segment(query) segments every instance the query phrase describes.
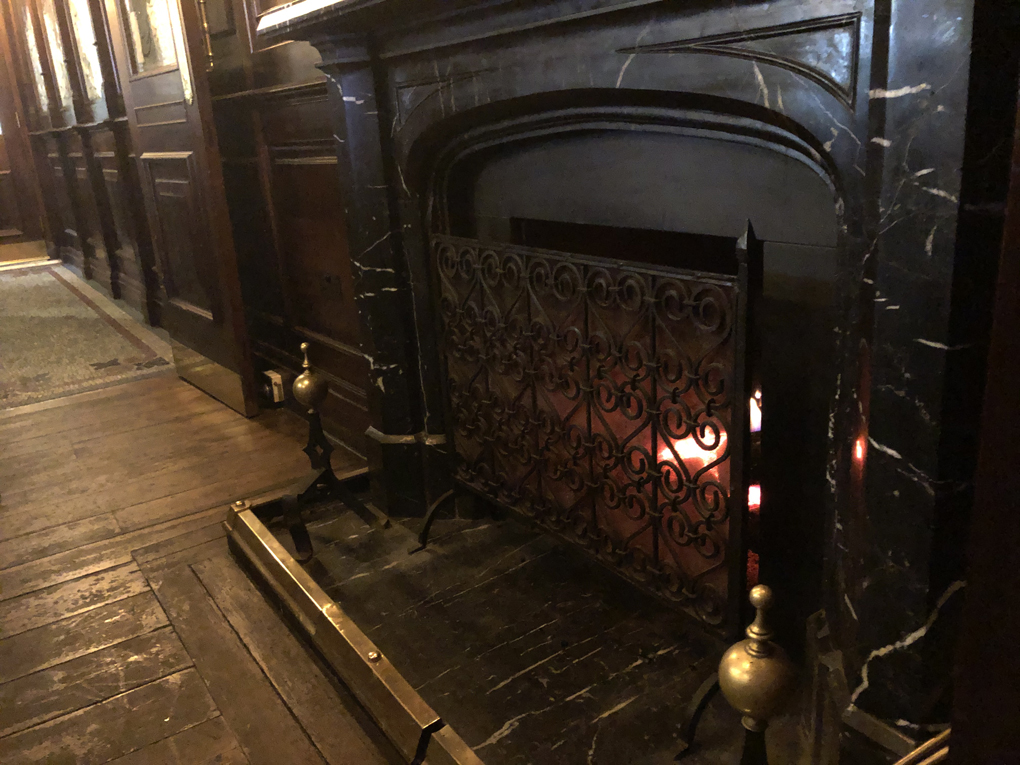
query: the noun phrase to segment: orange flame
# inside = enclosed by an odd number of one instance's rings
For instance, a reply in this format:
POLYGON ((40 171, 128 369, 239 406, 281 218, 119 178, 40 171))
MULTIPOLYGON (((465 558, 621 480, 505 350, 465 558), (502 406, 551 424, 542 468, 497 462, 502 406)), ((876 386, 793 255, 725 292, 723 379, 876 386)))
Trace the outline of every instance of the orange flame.
POLYGON ((761 501, 761 488, 759 484, 753 484, 748 487, 748 509, 753 512, 760 509, 761 501))
MULTIPOLYGON (((674 442, 674 446, 676 453, 682 461, 689 464, 695 463, 692 467, 698 469, 719 458, 725 450, 727 438, 725 431, 720 431, 719 442, 714 450, 707 450, 702 448, 693 436, 688 437, 674 442)), ((664 445, 659 455, 660 461, 673 461, 674 457, 673 452, 668 445, 664 445)), ((711 440, 712 436, 709 434, 705 440, 711 440)))

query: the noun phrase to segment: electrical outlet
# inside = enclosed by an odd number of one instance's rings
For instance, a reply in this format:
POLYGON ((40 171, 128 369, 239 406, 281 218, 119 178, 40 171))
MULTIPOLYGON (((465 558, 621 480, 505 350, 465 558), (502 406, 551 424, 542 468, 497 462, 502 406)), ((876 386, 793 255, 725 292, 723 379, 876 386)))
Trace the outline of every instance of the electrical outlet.
POLYGON ((262 372, 268 380, 267 392, 274 403, 282 403, 286 397, 282 373, 273 369, 262 372))

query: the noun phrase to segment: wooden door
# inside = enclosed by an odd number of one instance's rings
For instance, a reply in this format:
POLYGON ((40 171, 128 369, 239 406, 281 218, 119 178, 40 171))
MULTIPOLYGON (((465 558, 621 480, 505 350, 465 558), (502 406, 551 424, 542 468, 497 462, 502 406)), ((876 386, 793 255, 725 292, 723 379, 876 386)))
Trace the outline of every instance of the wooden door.
POLYGON ((25 117, 14 75, 13 51, 7 33, 5 14, 0 13, 0 244, 42 239, 43 231, 40 194, 35 179, 25 117))
POLYGON ((122 82, 125 105, 134 145, 163 298, 162 323, 171 336, 178 375, 249 417, 257 411, 234 249, 226 203, 205 66, 204 43, 195 0, 105 0, 112 30, 114 52, 122 82))

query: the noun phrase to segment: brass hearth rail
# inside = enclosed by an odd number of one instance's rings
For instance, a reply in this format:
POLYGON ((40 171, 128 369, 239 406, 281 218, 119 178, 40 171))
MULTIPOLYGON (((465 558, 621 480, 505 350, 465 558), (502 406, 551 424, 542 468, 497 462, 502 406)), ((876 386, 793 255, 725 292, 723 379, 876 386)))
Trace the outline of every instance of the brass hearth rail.
POLYGON ((951 733, 951 729, 947 729, 923 744, 912 752, 896 762, 895 765, 935 765, 942 762, 948 757, 949 751, 948 743, 951 733))
MULTIPOLYGON (((449 728, 364 633, 322 589, 277 540, 256 515, 257 506, 241 501, 232 506, 224 523, 232 548, 275 593, 342 680, 353 692, 391 742, 412 765, 484 765, 456 732, 449 728)), ((258 504, 277 502, 281 493, 260 498, 258 504)))

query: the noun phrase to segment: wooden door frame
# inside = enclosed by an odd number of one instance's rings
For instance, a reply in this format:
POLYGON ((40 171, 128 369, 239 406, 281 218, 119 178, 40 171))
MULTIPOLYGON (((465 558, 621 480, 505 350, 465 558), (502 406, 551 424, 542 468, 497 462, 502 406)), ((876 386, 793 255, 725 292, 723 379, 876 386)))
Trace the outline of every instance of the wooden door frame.
POLYGON ((9 243, 38 240, 50 237, 48 222, 42 212, 44 208, 41 188, 35 166, 28 129, 28 123, 16 74, 18 70, 10 35, 12 29, 8 13, 8 7, 5 3, 0 11, 0 117, 12 175, 19 190, 19 200, 23 204, 19 208, 22 227, 20 234, 5 236, 0 233, 0 243, 9 243))

